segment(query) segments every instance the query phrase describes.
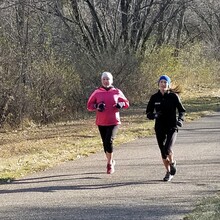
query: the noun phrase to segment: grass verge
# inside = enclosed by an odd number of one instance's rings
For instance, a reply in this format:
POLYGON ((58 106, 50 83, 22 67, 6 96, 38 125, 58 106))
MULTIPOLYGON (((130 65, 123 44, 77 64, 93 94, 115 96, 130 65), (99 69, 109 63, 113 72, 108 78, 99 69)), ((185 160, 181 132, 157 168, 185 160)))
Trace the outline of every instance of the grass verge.
POLYGON ((200 202, 199 203, 193 211, 193 212, 186 216, 183 220, 218 220, 220 216, 220 197, 218 196, 210 198, 205 198, 200 202))

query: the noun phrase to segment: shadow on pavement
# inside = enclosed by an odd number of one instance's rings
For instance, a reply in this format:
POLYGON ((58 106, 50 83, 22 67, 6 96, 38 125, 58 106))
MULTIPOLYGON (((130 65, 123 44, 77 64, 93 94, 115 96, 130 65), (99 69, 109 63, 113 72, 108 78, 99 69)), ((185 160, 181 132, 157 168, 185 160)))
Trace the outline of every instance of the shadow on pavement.
POLYGON ((117 220, 115 219, 122 220, 147 220, 170 219, 170 215, 174 220, 176 215, 184 215, 188 212, 183 210, 183 206, 181 207, 176 206, 172 206, 168 204, 161 204, 149 206, 145 206, 144 204, 137 204, 133 206, 126 205, 122 207, 121 205, 102 205, 102 202, 100 200, 100 205, 92 207, 77 207, 71 208, 65 207, 59 208, 61 207, 41 208, 36 207, 30 208, 26 208, 25 211, 20 209, 19 207, 14 207, 14 209, 9 212, 1 212, 2 218, 7 217, 6 219, 13 219, 13 214, 15 215, 17 214, 13 212, 22 213, 19 217, 19 219, 27 220, 38 219, 38 220, 45 219, 54 219, 77 220, 106 220, 112 219, 117 220))
POLYGON ((39 187, 27 188, 7 190, 0 190, 0 194, 16 193, 31 192, 51 192, 55 191, 72 190, 92 190, 97 189, 95 190, 101 189, 110 188, 127 186, 136 185, 155 184, 163 182, 160 180, 157 181, 153 180, 149 180, 151 181, 127 182, 119 183, 101 184, 87 184, 77 185, 59 186, 53 186, 39 187))

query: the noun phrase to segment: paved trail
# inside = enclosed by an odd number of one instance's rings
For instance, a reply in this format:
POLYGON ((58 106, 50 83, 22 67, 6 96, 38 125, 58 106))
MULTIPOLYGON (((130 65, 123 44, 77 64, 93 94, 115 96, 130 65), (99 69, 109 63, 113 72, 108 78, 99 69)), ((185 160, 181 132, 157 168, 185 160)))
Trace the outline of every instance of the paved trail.
POLYGON ((172 182, 165 182, 161 181, 165 173, 161 160, 155 137, 140 139, 120 146, 115 148, 116 172, 112 175, 105 174, 105 160, 103 152, 63 164, 47 171, 38 173, 16 181, 11 184, 0 185, 0 219, 20 220, 36 220, 40 219, 69 220, 119 220, 123 219, 130 220, 164 220, 168 219, 177 220, 183 219, 186 214, 192 210, 198 200, 204 197, 214 195, 220 187, 220 113, 216 113, 211 115, 190 123, 186 123, 179 133, 175 148, 178 169, 177 173, 172 182))

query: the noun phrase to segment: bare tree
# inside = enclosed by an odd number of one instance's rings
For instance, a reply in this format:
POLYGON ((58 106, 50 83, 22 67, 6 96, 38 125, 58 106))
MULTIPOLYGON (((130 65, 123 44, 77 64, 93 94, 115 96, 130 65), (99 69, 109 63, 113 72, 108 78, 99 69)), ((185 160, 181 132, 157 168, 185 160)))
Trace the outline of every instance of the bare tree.
POLYGON ((217 0, 197 1, 195 0, 191 7, 192 13, 193 14, 194 12, 197 18, 192 21, 194 25, 196 28, 197 33, 202 41, 207 43, 211 49, 211 53, 215 55, 215 57, 219 59, 220 43, 220 2, 217 0))
POLYGON ((54 120, 62 116, 61 108, 65 107, 72 115, 77 115, 84 110, 86 100, 92 89, 100 83, 99 73, 108 70, 114 74, 116 85, 127 91, 131 100, 139 100, 141 90, 138 86, 137 79, 141 79, 139 68, 144 54, 150 54, 164 45, 172 45, 175 50, 173 55, 178 57, 181 49, 186 45, 195 41, 199 41, 207 45, 212 55, 219 59, 220 31, 220 4, 218 0, 85 0, 1 0, 0 5, 0 78, 0 95, 4 101, 0 102, 0 119, 7 119, 7 114, 11 111, 11 119, 19 124, 24 117, 29 117, 37 121, 45 122, 54 120))

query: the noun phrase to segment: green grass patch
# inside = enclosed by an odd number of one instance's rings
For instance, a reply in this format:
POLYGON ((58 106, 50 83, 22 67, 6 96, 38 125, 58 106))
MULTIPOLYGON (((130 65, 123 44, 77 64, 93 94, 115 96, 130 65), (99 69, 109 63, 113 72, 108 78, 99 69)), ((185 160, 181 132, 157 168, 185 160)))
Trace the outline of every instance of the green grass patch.
POLYGON ((188 215, 185 218, 184 216, 184 220, 219 220, 220 214, 220 198, 219 196, 215 196, 217 197, 207 198, 202 200, 196 207, 193 211, 193 212, 188 215))

